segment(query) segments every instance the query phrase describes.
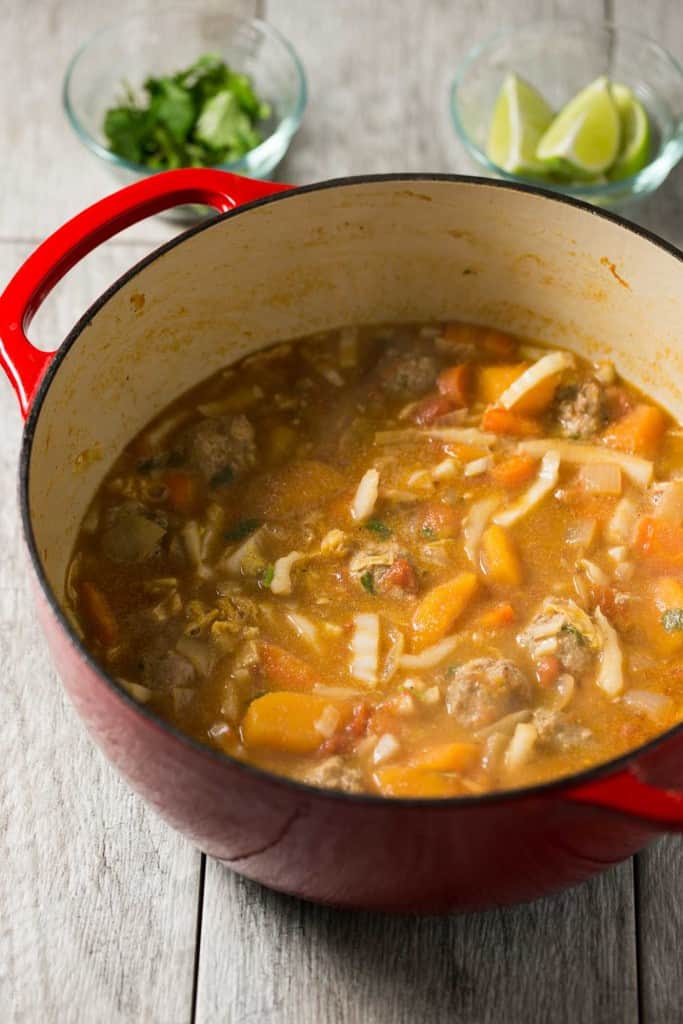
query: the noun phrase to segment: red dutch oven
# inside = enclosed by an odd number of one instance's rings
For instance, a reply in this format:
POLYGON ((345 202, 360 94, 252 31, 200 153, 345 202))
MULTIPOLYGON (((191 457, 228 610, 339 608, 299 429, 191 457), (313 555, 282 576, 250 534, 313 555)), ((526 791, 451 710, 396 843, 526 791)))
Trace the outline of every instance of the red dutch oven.
POLYGON ((130 699, 86 650, 63 611, 65 572, 79 524, 93 493, 120 449, 175 397, 225 364, 276 340, 352 323, 425 319, 478 321, 566 346, 588 357, 610 356, 624 375, 683 418, 683 258, 680 252, 622 220, 556 195, 487 180, 429 175, 345 179, 294 189, 206 170, 182 170, 149 178, 99 202, 64 225, 29 258, 0 297, 0 360, 14 387, 25 422, 18 491, 39 616, 62 681, 94 740, 129 783, 171 824, 214 858, 270 887, 315 900, 351 907, 442 912, 527 900, 579 882, 634 853, 657 834, 683 829, 683 725, 613 762, 555 782, 511 792, 439 801, 396 799, 324 791, 268 774, 194 742, 130 699), (35 311, 55 283, 94 246, 142 218, 186 202, 209 204, 221 213, 157 250, 114 284, 84 315, 55 353, 32 347, 25 333, 35 311))

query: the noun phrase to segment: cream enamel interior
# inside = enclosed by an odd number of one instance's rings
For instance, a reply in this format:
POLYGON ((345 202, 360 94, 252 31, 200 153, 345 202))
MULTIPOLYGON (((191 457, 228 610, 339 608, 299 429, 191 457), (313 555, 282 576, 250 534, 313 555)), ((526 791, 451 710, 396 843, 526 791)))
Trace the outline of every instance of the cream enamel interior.
POLYGON ((95 490, 120 449, 171 400, 225 364, 269 343, 348 323, 451 318, 481 322, 568 347, 591 358, 612 357, 619 371, 679 416, 683 416, 683 262, 619 224, 557 199, 476 181, 394 179, 344 183, 291 194, 217 222, 161 255, 112 295, 73 344, 49 386, 37 418, 29 472, 29 506, 36 542, 51 587, 61 597, 66 567, 80 521, 95 490))

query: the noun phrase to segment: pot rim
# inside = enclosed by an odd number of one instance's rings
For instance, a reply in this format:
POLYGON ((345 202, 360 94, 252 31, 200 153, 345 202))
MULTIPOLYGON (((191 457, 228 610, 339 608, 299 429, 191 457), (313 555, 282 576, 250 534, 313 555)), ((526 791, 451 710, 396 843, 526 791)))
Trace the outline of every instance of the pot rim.
POLYGON ((41 409, 50 387, 65 357, 98 312, 111 298, 156 259, 192 237, 246 211, 308 193, 349 186, 391 182, 402 183, 443 182, 476 187, 484 186, 507 192, 522 192, 553 203, 569 205, 639 236, 683 264, 683 251, 652 232, 613 212, 597 208, 579 199, 528 184, 460 174, 412 172, 360 175, 329 179, 273 193, 245 203, 190 227, 142 258, 119 277, 87 308, 59 345, 35 392, 24 427, 19 461, 18 494, 23 536, 37 580, 50 609, 75 653, 97 676, 113 696, 145 719, 150 726, 168 735, 192 752, 221 765, 244 771, 258 781, 314 798, 385 808, 425 808, 447 812, 463 808, 485 806, 563 794, 567 790, 611 776, 665 741, 683 734, 683 721, 639 746, 617 757, 572 774, 529 786, 480 794, 443 798, 390 797, 369 793, 352 793, 319 787, 268 771, 201 743, 164 720, 150 708, 131 697, 92 655, 74 630, 45 574, 33 530, 29 496, 29 471, 33 441, 41 409))

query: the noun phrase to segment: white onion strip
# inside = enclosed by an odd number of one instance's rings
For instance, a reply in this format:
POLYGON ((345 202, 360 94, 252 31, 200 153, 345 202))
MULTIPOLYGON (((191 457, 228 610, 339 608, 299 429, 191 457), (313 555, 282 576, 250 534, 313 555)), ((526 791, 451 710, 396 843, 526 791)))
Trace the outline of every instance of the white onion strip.
POLYGON ((399 667, 403 669, 420 669, 431 668, 437 665, 452 653, 460 642, 460 637, 456 635, 447 637, 417 654, 403 654, 399 660, 399 667))
POLYGON ((379 616, 375 613, 358 613, 353 617, 354 629, 351 641, 351 656, 350 673, 352 677, 370 686, 375 686, 377 682, 380 630, 379 616))
POLYGON ((578 443, 567 440, 549 439, 539 439, 520 442, 517 450, 538 458, 545 453, 555 452, 563 462, 576 465, 611 462, 619 466, 629 479, 636 485, 644 488, 650 484, 653 476, 653 462, 605 447, 578 443))
POLYGON ((270 586, 271 592, 277 595, 290 594, 292 589, 291 570, 295 564, 305 557, 300 551, 293 551, 275 561, 273 576, 270 586))
POLYGON ((353 519, 357 522, 361 522, 367 519, 373 512, 379 492, 379 472, 371 467, 362 477, 352 502, 351 511, 353 519))
POLYGON ((504 508, 493 517, 493 522, 501 526, 510 526, 523 517, 539 504, 553 489, 556 485, 558 480, 560 461, 560 456, 554 451, 547 451, 542 458, 537 478, 525 492, 511 504, 504 508))
POLYGON ((558 375, 574 363, 573 357, 569 353, 563 352, 551 352, 540 359, 521 374, 503 393, 496 404, 505 410, 511 410, 518 404, 521 399, 543 382, 549 378, 558 375))
POLYGON ((622 691, 624 686, 622 662, 622 653, 616 632, 599 607, 597 607, 594 614, 596 625, 602 637, 602 649, 600 657, 600 665, 595 684, 611 697, 617 697, 622 691))

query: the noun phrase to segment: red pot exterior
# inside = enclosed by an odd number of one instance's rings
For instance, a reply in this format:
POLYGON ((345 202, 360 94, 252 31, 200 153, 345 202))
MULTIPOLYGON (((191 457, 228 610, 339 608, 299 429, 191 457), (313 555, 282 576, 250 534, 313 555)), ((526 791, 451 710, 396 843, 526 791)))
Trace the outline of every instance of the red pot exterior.
MULTIPOLYGON (((38 612, 65 688, 96 743, 129 783, 170 824, 207 852, 246 876, 278 890, 340 906, 401 911, 450 912, 529 900, 581 882, 632 854, 663 830, 683 830, 683 728, 679 727, 638 752, 564 783, 522 791, 461 800, 427 801, 390 800, 318 790, 269 775, 225 757, 178 734, 122 692, 74 640, 42 573, 39 555, 32 540, 27 478, 22 474, 22 512, 31 555, 38 612)), ((101 241, 138 218, 179 202, 208 202, 223 210, 285 186, 246 181, 212 171, 182 170, 136 184, 79 215, 43 243, 0 296, 0 363, 13 383, 24 414, 41 387, 52 387, 45 370, 51 357, 32 348, 24 331, 41 299, 74 262, 101 241)), ((24 448, 27 469, 31 444, 24 448)))
POLYGON ((110 684, 94 665, 84 659, 36 585, 39 615, 56 665, 68 693, 95 742, 128 782, 166 821, 206 852, 244 875, 273 888, 311 900, 352 908, 435 913, 471 910, 529 900, 578 884, 637 851, 657 833, 654 829, 627 817, 552 795, 465 804, 438 801, 427 806, 387 800, 352 798, 300 786, 254 771, 186 741, 147 714, 110 684))

